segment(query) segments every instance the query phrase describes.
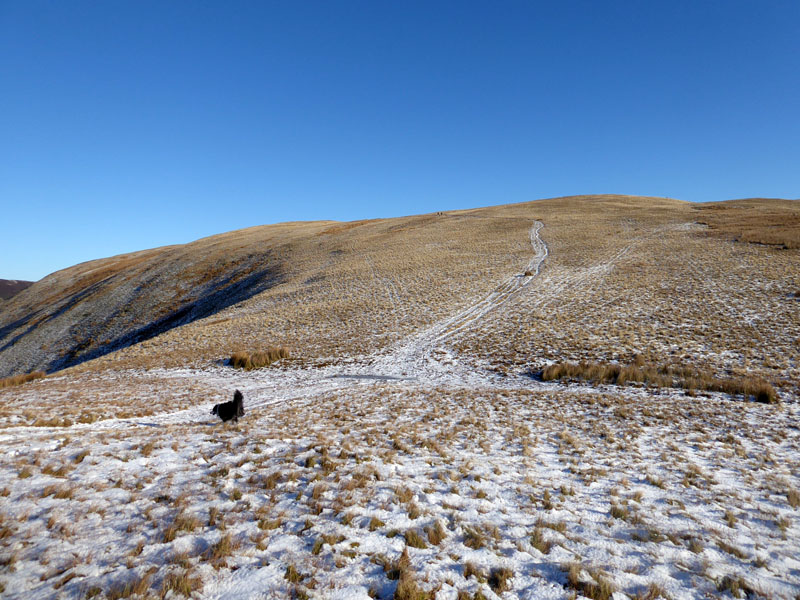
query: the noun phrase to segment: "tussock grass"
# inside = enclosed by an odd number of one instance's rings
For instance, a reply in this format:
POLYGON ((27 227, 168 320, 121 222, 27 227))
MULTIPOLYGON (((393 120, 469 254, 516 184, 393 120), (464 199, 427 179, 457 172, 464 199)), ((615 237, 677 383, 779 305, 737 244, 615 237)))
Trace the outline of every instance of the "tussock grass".
POLYGON ((491 571, 488 579, 488 583, 492 590, 498 595, 507 590, 510 589, 509 580, 513 578, 513 572, 511 569, 503 567, 504 568, 496 568, 491 571))
POLYGON ((407 545, 415 548, 424 549, 428 547, 423 537, 417 531, 413 530, 407 530, 404 534, 404 538, 407 545))
POLYGON ((567 573, 567 586, 576 591, 584 596, 593 600, 609 600, 616 590, 612 582, 605 577, 602 573, 589 571, 585 569, 578 563, 571 563, 562 567, 567 573))
POLYGON ((219 568, 228 556, 230 556, 240 545, 232 538, 230 534, 225 534, 218 542, 210 547, 206 554, 209 561, 215 568, 219 568))
POLYGON ((284 573, 284 579, 291 583, 300 583, 305 577, 294 565, 290 563, 287 567, 284 573))
POLYGON ((0 389, 21 385, 38 379, 44 378, 46 375, 44 371, 38 370, 26 374, 16 375, 3 378, 0 378, 0 389))
POLYGON ((291 354, 289 348, 282 346, 270 347, 263 351, 257 351, 253 352, 245 351, 236 351, 230 358, 230 365, 236 368, 247 370, 251 370, 266 367, 280 359, 289 358, 291 354))
POLYGON ((161 589, 160 598, 163 599, 171 592, 180 596, 191 597, 193 592, 201 590, 203 586, 202 579, 198 576, 192 576, 191 571, 188 569, 179 573, 170 573, 164 578, 161 589))
POLYGON ((72 499, 74 492, 73 488, 67 486, 53 485, 49 485, 44 488, 42 493, 42 497, 52 496, 57 499, 72 499))
POLYGON ((201 526, 200 520, 196 517, 184 513, 180 513, 176 517, 173 522, 164 532, 163 541, 166 543, 173 541, 177 537, 180 532, 184 532, 189 533, 201 526))
POLYGON ((800 248, 800 216, 793 201, 787 200, 755 198, 697 205, 692 208, 701 214, 701 223, 708 225, 711 231, 717 235, 743 242, 780 246, 786 248, 800 248))
POLYGON ((721 592, 729 591, 734 598, 739 598, 742 593, 748 598, 757 596, 759 592, 753 588, 749 583, 740 576, 734 575, 726 575, 717 581, 717 590, 721 592))
POLYGON ((106 592, 106 597, 110 600, 119 600, 133 596, 144 596, 149 589, 153 576, 153 572, 149 571, 142 576, 116 585, 106 592))
POLYGON ((396 600, 432 600, 435 596, 435 592, 427 592, 420 587, 413 572, 407 548, 406 547, 397 561, 384 566, 389 579, 397 578, 398 582, 393 598, 396 600), (389 576, 390 572, 393 576, 389 576))
POLYGON ((548 554, 552 547, 552 542, 545 539, 544 536, 543 531, 541 527, 536 527, 530 539, 531 545, 543 554, 548 554))
POLYGON ((583 361, 578 363, 563 362, 550 365, 541 371, 542 381, 567 380, 581 380, 596 383, 623 385, 633 382, 662 387, 680 388, 690 391, 699 390, 720 392, 752 399, 758 402, 771 404, 779 401, 777 393, 771 384, 759 378, 733 378, 723 379, 682 367, 666 366, 654 367, 583 361))
POLYGON ((436 520, 434 524, 425 528, 426 533, 428 537, 429 542, 433 545, 438 546, 447 536, 446 531, 440 521, 436 520))
POLYGON ((464 527, 464 545, 474 550, 477 550, 483 547, 487 541, 485 534, 477 528, 469 527, 464 527))
POLYGON ((2 514, 0 514, 0 540, 5 539, 12 536, 15 531, 7 524, 4 521, 2 514))

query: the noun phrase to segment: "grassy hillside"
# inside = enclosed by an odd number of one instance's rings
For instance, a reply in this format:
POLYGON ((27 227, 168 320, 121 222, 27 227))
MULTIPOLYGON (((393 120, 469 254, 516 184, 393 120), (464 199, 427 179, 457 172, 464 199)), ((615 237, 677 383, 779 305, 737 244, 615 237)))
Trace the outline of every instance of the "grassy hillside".
POLYGON ((499 369, 539 365, 543 360, 588 358, 610 360, 648 353, 656 363, 688 361, 716 371, 756 371, 776 381, 788 381, 797 373, 791 358, 797 349, 791 333, 798 320, 797 302, 790 296, 800 288, 792 239, 796 228, 775 229, 776 222, 790 223, 800 215, 797 202, 770 200, 694 205, 674 200, 615 196, 581 196, 438 214, 345 223, 327 222, 279 224, 226 233, 180 246, 166 247, 89 262, 50 275, 10 301, 0 315, 0 376, 40 369, 53 371, 113 352, 102 364, 152 367, 215 363, 236 350, 279 344, 291 346, 300 359, 318 360, 371 353, 453 312, 489 292, 504 275, 521 269, 528 253, 527 231, 536 218, 545 223, 541 235, 551 249, 542 277, 535 284, 544 293, 529 295, 475 333, 466 332, 458 341, 459 352, 494 361, 499 369), (733 238, 783 241, 768 246, 732 242, 733 238))
POLYGON ((0 380, 0 539, 0 592, 11 598, 161 597, 392 598, 610 598, 617 591, 631 598, 741 597, 796 598, 800 590, 795 548, 800 537, 800 345, 800 251, 792 245, 798 202, 752 200, 702 205, 657 198, 582 196, 447 213, 348 223, 288 223, 233 232, 187 244, 95 261, 53 274, 16 297, 2 311, 0 365, 8 372, 74 365, 55 373, 0 380), (245 416, 224 424, 209 413, 212 405, 229 400, 235 388, 244 393, 245 416), (237 368, 226 361, 237 350, 246 360, 264 352, 263 368, 237 368))

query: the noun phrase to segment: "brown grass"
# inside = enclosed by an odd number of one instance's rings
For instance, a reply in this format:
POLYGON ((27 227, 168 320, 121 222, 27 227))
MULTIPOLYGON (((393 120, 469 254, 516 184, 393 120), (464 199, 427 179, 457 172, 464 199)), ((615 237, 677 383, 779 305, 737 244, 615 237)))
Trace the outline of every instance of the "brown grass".
POLYGON ((0 378, 0 389, 21 385, 38 379, 44 378, 46 375, 45 371, 37 370, 30 373, 0 378))
POLYGON ((291 354, 289 348, 282 346, 271 347, 264 351, 257 351, 253 352, 245 351, 236 351, 230 358, 230 365, 236 368, 247 370, 251 370, 266 367, 281 359, 289 358, 291 354))
POLYGON ((420 587, 414 575, 408 554, 408 550, 406 547, 397 561, 384 564, 384 569, 387 573, 388 579, 397 579, 398 583, 393 598, 396 600, 432 600, 435 596, 435 592, 427 592, 420 587))
POLYGON ((2 514, 0 514, 0 540, 13 536, 14 530, 9 525, 5 523, 2 514))
POLYGON ((592 580, 591 581, 581 578, 581 572, 585 569, 578 563, 571 563, 564 568, 567 572, 567 586, 578 592, 584 596, 593 600, 609 600, 616 590, 614 585, 601 573, 587 570, 592 580))
POLYGON ((482 548, 487 543, 487 537, 483 532, 476 528, 468 527, 464 527, 464 545, 474 550, 482 548))
POLYGON ((193 592, 201 590, 203 586, 202 579, 198 576, 192 576, 191 570, 187 569, 179 573, 171 573, 166 576, 163 581, 160 596, 163 599, 171 592, 184 597, 191 597, 193 592))
POLYGON ((52 484, 45 487, 42 493, 42 497, 52 496, 57 499, 71 499, 74 494, 73 488, 65 485, 58 485, 52 484))
POLYGON ((736 575, 726 575, 717 582, 717 590, 721 592, 728 591, 735 598, 739 598, 742 592, 746 598, 755 597, 759 596, 759 592, 753 588, 749 583, 740 576, 736 575))
POLYGON ((306 576, 297 570, 297 569, 294 565, 290 563, 287 567, 284 574, 284 579, 291 583, 298 583, 302 581, 306 576))
POLYGON ((446 531, 442 525, 440 521, 436 520, 434 524, 425 528, 425 529, 429 542, 434 545, 438 545, 445 539, 447 535, 446 531))
POLYGON ((552 547, 552 542, 544 539, 543 531, 541 527, 536 527, 531 537, 531 545, 543 554, 548 554, 552 547))
POLYGON ((513 578, 513 571, 508 568, 496 568, 491 571, 488 579, 488 583, 492 590, 498 595, 510 589, 509 580, 513 578))
POLYGON ((106 592, 106 597, 110 600, 119 600, 133 596, 144 596, 150 587, 153 575, 153 570, 146 572, 142 577, 137 577, 124 583, 117 584, 106 592))
POLYGON ((759 378, 730 378, 724 379, 682 367, 664 366, 654 367, 583 361, 578 363, 570 362, 562 362, 549 365, 540 374, 543 381, 564 380, 581 380, 596 383, 623 385, 634 382, 660 387, 670 387, 688 390, 699 390, 720 392, 755 400, 762 403, 777 403, 779 399, 777 393, 771 384, 759 378))
POLYGON ((769 245, 775 245, 787 248, 800 248, 800 202, 787 200, 767 199, 748 199, 725 202, 697 205, 693 207, 698 213, 698 222, 708 225, 709 229, 716 235, 739 241, 769 245))
POLYGON ((423 537, 415 530, 408 530, 404 533, 404 537, 407 545, 415 548, 424 549, 428 547, 423 537))
POLYGON ((177 537, 180 532, 191 532, 201 526, 200 519, 182 512, 177 515, 172 523, 167 528, 164 532, 163 541, 166 543, 173 541, 177 537))
POLYGON ((238 547, 238 543, 232 538, 230 534, 224 534, 218 542, 210 547, 206 554, 209 561, 215 568, 219 568, 227 557, 231 555, 238 547))

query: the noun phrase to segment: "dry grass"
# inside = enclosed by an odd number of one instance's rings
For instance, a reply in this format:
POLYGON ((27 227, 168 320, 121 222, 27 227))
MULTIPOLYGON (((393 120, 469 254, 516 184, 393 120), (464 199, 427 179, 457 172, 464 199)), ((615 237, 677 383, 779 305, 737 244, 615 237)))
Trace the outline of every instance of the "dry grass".
POLYGON ((210 562, 216 569, 222 566, 226 558, 232 554, 239 546, 238 542, 235 541, 230 534, 226 534, 221 537, 219 541, 211 546, 205 555, 210 562))
POLYGON ((405 541, 408 546, 416 548, 423 549, 427 548, 427 545, 423 537, 420 533, 415 530, 407 530, 404 534, 405 541))
POLYGON ((530 539, 531 545, 543 554, 548 554, 552 547, 552 542, 545 539, 543 531, 541 527, 536 527, 530 539))
POLYGON ((52 484, 45 487, 42 492, 42 497, 52 496, 57 499, 71 499, 74 495, 74 489, 67 485, 60 485, 52 484))
POLYGON ((510 588, 509 580, 513 578, 513 571, 508 568, 494 568, 490 573, 488 580, 488 584, 495 593, 499 595, 510 588))
MULTIPOLYGON (((545 222, 542 234, 550 249, 544 271, 531 282, 532 297, 503 309, 503 320, 477 338, 465 331, 458 352, 494 357, 503 370, 541 360, 613 359, 613 352, 624 354, 647 350, 694 355, 700 346, 709 347, 696 370, 714 372, 739 365, 773 383, 798 380, 792 332, 800 319, 786 298, 800 288, 795 251, 775 251, 771 247, 723 242, 701 226, 683 227, 711 215, 735 213, 750 226, 776 210, 767 202, 729 203, 733 210, 713 209, 665 199, 600 196, 553 199, 502 207, 348 224, 319 223, 272 226, 220 235, 183 247, 163 248, 133 257, 118 257, 78 268, 41 295, 52 300, 70 291, 66 282, 102 272, 105 264, 117 264, 103 281, 103 302, 122 277, 134 282, 155 263, 187 267, 179 278, 190 284, 260 266, 276 274, 274 285, 232 307, 80 367, 87 370, 113 367, 177 366, 217 362, 220 347, 263 348, 277 339, 294 348, 303 348, 303 359, 317 360, 378 350, 465 306, 469 299, 486 295, 509 274, 519 273, 531 254, 526 235, 534 218, 545 222), (742 315, 762 311, 764 318, 757 323, 742 320, 742 315), (735 355, 728 360, 718 357, 723 350, 735 355)), ((116 331, 132 326, 132 321, 153 322, 174 308, 157 281, 141 305, 128 309, 136 313, 124 318, 123 305, 97 315, 98 327, 116 331)), ((105 330, 81 333, 63 343, 79 347, 91 333, 92 341, 79 354, 96 350, 109 335, 105 330)), ((75 308, 79 312, 101 300, 93 293, 75 308)), ((59 317, 38 326, 65 330, 59 317)), ((784 209, 796 217, 800 210, 794 202, 784 209)))
POLYGON ((193 576, 191 570, 187 569, 177 573, 171 573, 167 574, 163 581, 160 594, 160 598, 164 599, 171 592, 175 594, 189 598, 196 591, 202 590, 203 586, 202 579, 198 576, 193 576))
POLYGON ((666 366, 652 367, 583 361, 579 363, 563 362, 547 366, 540 374, 543 381, 563 380, 580 380, 596 383, 622 385, 633 383, 641 383, 658 387, 672 387, 687 390, 698 390, 719 392, 739 396, 759 402, 772 404, 779 401, 777 393, 771 384, 758 378, 735 378, 721 379, 707 373, 702 373, 683 367, 666 366))
POLYGON ((202 526, 201 521, 196 517, 182 512, 177 515, 172 523, 164 530, 163 541, 166 543, 173 541, 180 533, 189 533, 202 526))
POLYGON ((609 600, 616 590, 612 582, 603 574, 583 567, 578 563, 570 563, 563 568, 567 573, 567 585, 587 598, 594 600, 609 600))
MULTIPOLYGON (((64 539, 82 545, 93 533, 114 536, 130 576, 154 565, 159 569, 147 594, 158 597, 167 574, 190 578, 218 566, 222 579, 241 564, 280 565, 280 576, 291 560, 297 581, 280 580, 285 589, 306 590, 309 596, 375 575, 368 561, 385 566, 381 596, 390 596, 396 587, 410 598, 450 587, 506 597, 517 592, 517 578, 496 569, 511 567, 522 586, 533 571, 544 586, 563 584, 568 578, 553 568, 566 556, 577 556, 582 566, 567 593, 604 597, 614 581, 629 598, 644 594, 654 569, 672 575, 714 559, 718 574, 734 572, 741 555, 769 561, 781 570, 790 559, 796 520, 787 503, 790 490, 798 489, 795 475, 774 469, 782 448, 797 445, 797 431, 789 427, 793 412, 755 404, 746 408, 713 396, 704 403, 679 395, 649 397, 637 392, 635 409, 622 415, 632 397, 620 390, 497 388, 496 393, 451 387, 422 390, 390 382, 373 385, 365 395, 348 388, 319 394, 305 401, 275 405, 246 432, 199 430, 194 424, 166 425, 163 431, 106 428, 70 436, 58 432, 54 450, 31 449, 22 438, 6 451, 10 497, 22 513, 45 516, 10 520, 4 544, 37 536, 50 555, 64 539), (34 480, 66 463, 77 497, 74 501, 40 499, 34 480), (139 450, 154 441, 153 455, 170 456, 171 474, 160 481, 149 463, 142 491, 120 476, 132 467, 125 459, 152 463, 139 450), (88 461, 108 468, 110 485, 121 478, 120 491, 83 492, 88 461), (503 527, 490 502, 474 497, 478 485, 503 502, 507 523, 527 521, 532 526, 503 527), (742 473, 742 487, 724 490, 705 479, 722 468, 742 473), (139 508, 120 518, 114 497, 124 491, 139 508), (404 541, 416 571, 402 577, 397 558, 404 541), (408 442, 409 454, 400 456, 392 447, 398 435, 408 442), (513 558, 518 552, 531 554, 532 571, 513 558), (422 516, 410 522, 405 511, 413 502, 422 516), (197 515, 203 523, 181 528, 186 515, 197 515), (34 478, 20 481, 15 475, 27 464, 34 478), (726 509, 738 519, 733 530, 724 526, 726 509), (234 506, 226 500, 234 487, 244 494, 234 506), (640 569, 638 580, 623 574, 631 562, 640 569), (607 555, 594 552, 598 540, 615 550, 607 555), (685 489, 680 483, 690 464, 693 484, 685 489), (610 501, 623 508, 619 518, 609 517, 610 501), (73 458, 86 448, 93 450, 80 466, 73 458), (322 464, 327 459, 339 465, 325 476, 322 464), (287 539, 295 547, 289 558, 281 546, 287 539), (307 456, 319 458, 312 469, 303 468, 307 456), (181 436, 191 437, 194 443, 171 446, 181 436), (541 509, 545 491, 553 511, 541 509), (762 514, 758 506, 774 506, 775 513, 762 514), (685 520, 693 517, 698 524, 687 532, 685 520), (29 498, 20 497, 20 489, 34 488, 29 498), (154 553, 152 544, 173 544, 154 553), (747 449, 743 455, 733 452, 738 443, 747 449), (683 547, 682 565, 672 564, 683 547), (196 554, 218 541, 214 551, 196 554), (54 523, 40 534, 50 515, 54 523), (417 539, 429 548, 415 550, 417 539), (206 517, 217 525, 207 529, 206 517), (399 529, 391 540, 389 528, 399 529)), ((702 593, 715 593, 716 578, 692 580, 702 593)), ((764 586, 765 574, 754 569, 747 580, 764 586)))
POLYGON ((735 598, 741 597, 740 594, 744 594, 745 598, 755 597, 759 597, 760 593, 747 583, 747 582, 744 578, 738 575, 727 575, 720 578, 717 583, 717 590, 721 592, 728 591, 735 598))
POLYGON ((441 522, 437 520, 434 524, 425 528, 426 533, 429 541, 432 545, 437 546, 447 537, 447 533, 444 527, 441 522))
POLYGON ((17 386, 39 379, 44 378, 46 375, 45 371, 37 370, 30 373, 0 378, 0 389, 4 388, 17 386))
POLYGON ((798 201, 771 199, 747 199, 698 205, 694 207, 698 214, 698 221, 709 226, 710 230, 716 235, 734 239, 738 241, 777 246, 794 249, 800 248, 800 210, 798 201))
POLYGON ((235 352, 230 358, 230 365, 236 368, 247 370, 256 369, 266 367, 279 360, 289 358, 291 353, 287 347, 280 346, 278 347, 271 347, 264 351, 254 351, 256 352, 241 351, 235 352))
POLYGON ((118 584, 114 586, 106 592, 106 597, 110 600, 119 600, 126 598, 141 596, 145 596, 149 589, 153 578, 153 572, 151 571, 143 575, 118 584))
POLYGON ((407 547, 396 562, 384 565, 384 568, 387 572, 388 579, 397 579, 398 583, 393 596, 394 600, 432 600, 435 596, 435 592, 429 592, 422 589, 418 583, 412 568, 410 559, 407 547))
POLYGON ((197 381, 170 394, 163 392, 175 384, 168 379, 153 378, 146 382, 134 376, 128 379, 128 386, 115 385, 105 379, 88 373, 71 375, 68 379, 49 376, 39 380, 34 384, 14 388, 0 389, 0 427, 19 425, 42 427, 69 427, 77 423, 94 423, 113 418, 138 418, 169 410, 178 410, 195 406, 199 398, 209 398, 209 405, 229 399, 226 392, 224 396, 197 381), (46 386, 46 392, 38 391, 41 386, 46 386), (131 391, 133 386, 139 389, 135 392, 131 391))

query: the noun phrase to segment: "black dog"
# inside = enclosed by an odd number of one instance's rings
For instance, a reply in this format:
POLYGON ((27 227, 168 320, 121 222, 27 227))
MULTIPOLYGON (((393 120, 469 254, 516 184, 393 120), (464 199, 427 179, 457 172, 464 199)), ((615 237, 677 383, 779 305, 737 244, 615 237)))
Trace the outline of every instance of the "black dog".
POLYGON ((234 394, 234 399, 231 401, 215 405, 211 411, 211 414, 219 416, 222 420, 224 422, 231 420, 238 422, 238 418, 245 415, 243 404, 243 394, 237 389, 234 394))

